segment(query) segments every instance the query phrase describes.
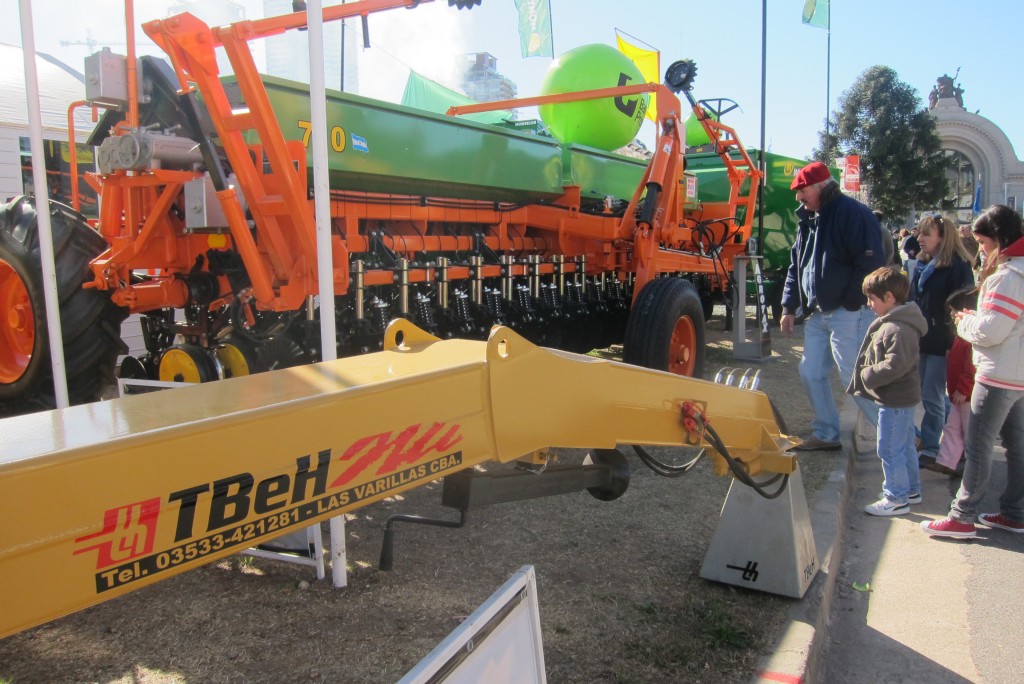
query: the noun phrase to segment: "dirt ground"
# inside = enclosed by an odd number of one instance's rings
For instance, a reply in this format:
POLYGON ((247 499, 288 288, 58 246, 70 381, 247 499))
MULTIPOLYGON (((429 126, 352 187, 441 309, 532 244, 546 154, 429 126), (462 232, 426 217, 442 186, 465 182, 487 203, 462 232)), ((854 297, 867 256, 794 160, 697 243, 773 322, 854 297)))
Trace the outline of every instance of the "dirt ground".
MULTIPOLYGON (((0 641, 0 683, 108 682, 153 684, 168 682, 292 682, 385 683, 397 681, 522 565, 536 568, 547 678, 556 683, 747 682, 761 656, 767 652, 792 600, 705 581, 698 574, 730 482, 714 475, 707 459, 687 476, 673 480, 657 476, 625 450, 633 473, 627 492, 617 501, 601 502, 585 492, 492 507, 472 512, 464 529, 398 525, 393 571, 377 570, 385 518, 399 512, 457 519, 457 513, 440 505, 440 481, 350 514, 346 525, 349 587, 338 591, 328 581, 316 582, 311 568, 246 556, 232 557, 0 641)), ((799 339, 782 337, 774 330, 772 359, 761 364, 763 389, 773 398, 793 434, 807 434, 810 410, 798 381, 799 339)), ((730 338, 719 319, 712 321, 708 335, 707 371, 733 365, 730 338)), ((817 492, 838 456, 818 453, 800 461, 809 500, 817 492)), ((582 453, 561 453, 562 462, 578 462, 582 453)))

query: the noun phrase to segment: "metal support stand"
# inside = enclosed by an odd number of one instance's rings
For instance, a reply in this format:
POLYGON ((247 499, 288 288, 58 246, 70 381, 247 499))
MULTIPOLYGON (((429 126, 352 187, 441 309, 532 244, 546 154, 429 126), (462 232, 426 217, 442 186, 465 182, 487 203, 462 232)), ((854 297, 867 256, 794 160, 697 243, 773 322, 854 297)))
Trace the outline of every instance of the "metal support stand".
POLYGON ((801 598, 818 572, 820 564, 814 541, 800 470, 798 466, 790 476, 787 489, 776 499, 765 499, 747 486, 735 481, 731 485, 718 525, 700 572, 702 578, 783 596, 801 598))
POLYGON ((771 357, 771 338, 769 328, 768 308, 766 302, 762 269, 762 257, 747 255, 734 256, 734 285, 735 305, 733 309, 733 326, 734 358, 747 360, 760 361, 771 357), (756 294, 754 303, 756 312, 756 330, 748 337, 747 328, 748 320, 746 314, 748 268, 752 270, 756 294))
POLYGON ((320 525, 316 524, 298 531, 298 535, 305 535, 305 543, 308 547, 308 556, 301 553, 292 553, 270 549, 255 547, 244 550, 242 554, 314 567, 318 581, 325 579, 324 552, 320 525))

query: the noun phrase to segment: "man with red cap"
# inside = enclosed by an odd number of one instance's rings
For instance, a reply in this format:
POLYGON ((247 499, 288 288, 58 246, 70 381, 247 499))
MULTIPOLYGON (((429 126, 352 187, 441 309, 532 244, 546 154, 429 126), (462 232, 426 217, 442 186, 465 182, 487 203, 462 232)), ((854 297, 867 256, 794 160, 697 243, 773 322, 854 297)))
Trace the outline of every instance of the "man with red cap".
MULTIPOLYGON (((859 346, 873 317, 861 288, 865 276, 885 264, 879 222, 867 206, 843 194, 824 163, 814 161, 798 171, 791 185, 801 206, 797 210, 799 226, 783 291, 781 329, 784 334, 793 334, 797 315, 804 316, 804 347, 799 372, 815 414, 811 436, 796 448, 802 451, 840 449, 839 415, 833 396, 831 377, 833 368, 837 369, 842 387, 847 387, 851 379, 859 346)), ((873 424, 877 419, 877 410, 868 402, 857 402, 873 424)))

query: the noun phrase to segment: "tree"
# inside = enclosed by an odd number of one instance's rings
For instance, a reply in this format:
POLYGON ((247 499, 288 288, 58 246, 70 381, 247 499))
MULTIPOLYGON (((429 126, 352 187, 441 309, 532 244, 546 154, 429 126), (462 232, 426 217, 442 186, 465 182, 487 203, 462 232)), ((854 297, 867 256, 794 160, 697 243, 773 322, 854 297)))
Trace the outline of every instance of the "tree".
POLYGON ((894 70, 886 66, 873 66, 862 73, 848 90, 840 95, 838 108, 832 113, 829 139, 825 140, 825 132, 819 132, 819 148, 813 151, 814 158, 830 163, 844 148, 849 155, 860 155, 861 182, 869 187, 871 206, 889 217, 904 217, 915 208, 939 207, 947 196, 946 161, 934 120, 918 97, 916 90, 900 80, 894 70))

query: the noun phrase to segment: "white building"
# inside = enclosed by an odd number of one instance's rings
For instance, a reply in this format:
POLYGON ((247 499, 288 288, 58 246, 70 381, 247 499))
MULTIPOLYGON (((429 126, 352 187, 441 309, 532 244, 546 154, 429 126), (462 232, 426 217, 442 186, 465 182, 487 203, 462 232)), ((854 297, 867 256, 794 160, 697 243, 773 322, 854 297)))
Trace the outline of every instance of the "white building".
MULTIPOLYGON (((28 108, 23 52, 20 46, 0 44, 0 112, 0 202, 31 190, 28 108)), ((73 68, 45 54, 37 53, 35 62, 39 84, 41 115, 44 141, 49 141, 46 153, 48 164, 60 168, 51 168, 53 188, 59 182, 62 190, 69 191, 68 178, 55 175, 67 171, 68 109, 71 104, 85 97, 84 76, 73 68)), ((92 132, 91 109, 79 106, 75 114, 76 143, 81 143, 92 132)), ((92 170, 92 152, 81 147, 79 163, 87 165, 84 170, 92 170)))
POLYGON ((970 220, 970 211, 976 186, 981 183, 981 208, 994 204, 1005 204, 1019 211, 1024 207, 1024 163, 1017 156, 1011 143, 997 124, 978 114, 969 111, 963 106, 962 97, 947 88, 940 94, 937 86, 932 97, 931 113, 935 118, 943 149, 949 151, 951 159, 950 192, 956 199, 961 220, 970 220))

